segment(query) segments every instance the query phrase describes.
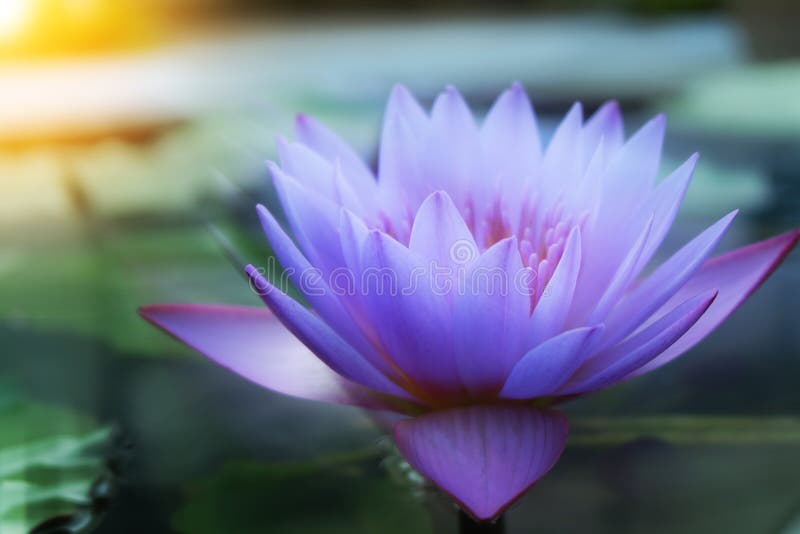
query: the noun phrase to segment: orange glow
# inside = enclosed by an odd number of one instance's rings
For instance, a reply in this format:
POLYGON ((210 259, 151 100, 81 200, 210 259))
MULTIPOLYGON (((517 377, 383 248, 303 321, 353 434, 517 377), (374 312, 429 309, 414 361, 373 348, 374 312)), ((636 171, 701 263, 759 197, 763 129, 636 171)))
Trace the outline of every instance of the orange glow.
POLYGON ((63 55, 99 52, 141 45, 151 40, 156 18, 154 3, 134 0, 0 0, 0 58, 63 55))

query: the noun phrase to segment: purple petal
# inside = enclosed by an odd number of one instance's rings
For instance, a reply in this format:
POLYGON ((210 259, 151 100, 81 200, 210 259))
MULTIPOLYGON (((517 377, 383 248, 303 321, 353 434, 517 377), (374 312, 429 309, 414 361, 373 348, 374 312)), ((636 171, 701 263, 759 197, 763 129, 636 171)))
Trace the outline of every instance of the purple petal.
POLYGON ((376 193, 376 181, 374 175, 368 168, 360 156, 355 153, 352 148, 335 134, 316 120, 304 114, 299 114, 296 119, 295 126, 296 135, 298 140, 311 148, 332 163, 340 162, 345 176, 351 183, 354 189, 358 192, 359 196, 368 197, 376 193))
POLYGON ((591 353, 590 349, 603 331, 603 325, 593 327, 584 327, 571 330, 549 339, 527 353, 514 367, 500 394, 501 398, 514 399, 531 399, 548 395, 554 392, 567 381, 591 353))
POLYGON ((642 197, 640 193, 650 191, 656 178, 659 167, 666 123, 664 115, 657 115, 638 130, 622 148, 610 164, 605 179, 605 188, 610 208, 615 204, 634 202, 642 197))
MULTIPOLYGON (((271 273, 270 280, 280 280, 281 285, 287 277, 325 322, 359 352, 364 355, 379 369, 387 375, 392 376, 391 370, 358 328, 353 318, 339 298, 351 296, 348 292, 352 288, 336 277, 330 276, 330 280, 339 284, 335 289, 330 287, 297 248, 272 215, 264 206, 258 205, 257 211, 266 236, 278 260, 285 269, 282 273, 271 273)), ((280 291, 287 289, 281 286, 280 291)))
POLYGON ((396 115, 385 120, 381 138, 379 158, 379 193, 381 197, 381 205, 397 218, 406 215, 405 211, 410 207, 414 208, 413 202, 420 202, 414 198, 428 190, 430 186, 423 181, 419 161, 420 140, 416 138, 404 117, 400 115, 396 115))
POLYGON ((607 387, 621 380, 626 375, 650 361, 665 350, 684 334, 707 310, 716 297, 717 292, 707 292, 687 300, 624 341, 590 359, 562 389, 559 393, 568 395, 587 392, 607 387))
POLYGON ((669 306, 672 302, 693 294, 713 289, 719 290, 719 294, 709 309, 686 334, 655 359, 631 373, 631 377, 641 375, 663 366, 682 354, 700 341, 723 321, 757 289, 785 258, 800 238, 800 230, 794 230, 783 234, 727 253, 707 261, 700 269, 665 306, 669 306))
POLYGON ((407 393, 383 374, 320 319, 299 303, 273 286, 252 266, 247 266, 246 271, 251 280, 252 287, 256 289, 264 302, 288 329, 328 366, 341 375, 353 381, 381 392, 397 396, 410 397, 407 393))
POLYGON ((684 285, 705 260, 723 236, 737 212, 733 211, 703 232, 673 255, 637 286, 610 314, 606 322, 607 336, 604 345, 608 346, 624 338, 657 310, 684 285))
POLYGON ((391 399, 346 379, 335 373, 315 356, 266 309, 209 305, 190 305, 166 304, 142 307, 139 312, 145 319, 187 345, 234 372, 261 386, 283 394, 311 400, 360 406, 368 408, 398 410, 405 401, 391 399))
POLYGON ((586 122, 583 129, 585 151, 589 154, 598 147, 602 138, 606 155, 614 154, 624 143, 624 128, 622 116, 618 103, 615 101, 610 101, 603 104, 586 122))
POLYGON ((339 219, 339 207, 296 181, 276 165, 268 163, 282 205, 300 249, 315 267, 327 270, 343 265, 343 259, 337 233, 337 226, 339 219))
POLYGON ((282 138, 278 138, 277 147, 281 169, 307 187, 333 202, 335 194, 332 181, 333 171, 333 165, 327 160, 307 146, 300 143, 289 142, 282 138))
POLYGON ((408 124, 414 136, 418 138, 422 138, 426 132, 430 124, 427 114, 417 101, 413 95, 405 86, 397 84, 393 87, 387 105, 384 117, 384 121, 392 120, 395 117, 402 117, 404 121, 408 124))
MULTIPOLYGON (((585 262, 593 267, 582 272, 579 278, 574 312, 570 324, 575 324, 588 315, 602 297, 602 292, 615 283, 613 277, 618 281, 622 270, 627 270, 634 280, 649 262, 667 234, 677 213, 693 172, 697 158, 696 154, 660 183, 656 189, 650 192, 647 199, 636 214, 630 216, 619 225, 610 229, 599 223, 588 228, 586 237, 585 262), (643 229, 648 225, 652 218, 652 227, 644 244, 640 243, 643 229), (642 246, 634 265, 628 265, 633 250, 638 248, 642 246)), ((592 319, 599 320, 600 312, 595 312, 592 319)), ((606 299, 606 304, 613 303, 610 294, 606 299)))
POLYGON ((439 95, 434 103, 431 114, 431 128, 424 145, 423 174, 433 190, 445 189, 460 207, 466 199, 479 173, 478 164, 479 145, 478 130, 469 107, 455 88, 449 87, 446 91, 439 95))
POLYGON ((428 262, 380 231, 371 231, 363 246, 361 266, 363 270, 358 274, 365 306, 369 312, 370 322, 384 351, 407 376, 411 382, 430 393, 450 395, 463 395, 453 355, 453 322, 448 297, 453 291, 452 286, 436 287, 431 277, 428 262))
POLYGON ((399 451, 414 468, 450 495, 478 520, 489 520, 497 516, 554 466, 564 448, 568 432, 567 418, 558 411, 541 410, 526 406, 474 406, 434 412, 398 423, 393 432, 399 451))
POLYGON ((603 320, 611 308, 618 303, 619 299, 628 288, 629 284, 633 281, 637 273, 635 269, 638 264, 653 226, 653 216, 645 226, 637 240, 634 244, 609 283, 605 291, 600 298, 588 321, 589 324, 594 324, 603 320))
POLYGON ((412 228, 409 243, 409 249, 428 262, 433 261, 437 267, 445 267, 449 269, 458 265, 464 265, 478 257, 478 247, 469 229, 448 194, 442 191, 437 191, 428 196, 417 211, 412 228), (460 256, 462 249, 466 256, 460 256))
POLYGON ((497 393, 514 364, 523 353, 526 339, 525 333, 531 298, 517 286, 521 283, 514 277, 524 269, 515 238, 507 238, 497 243, 484 253, 466 272, 463 290, 459 289, 454 302, 454 342, 459 375, 466 388, 474 398, 497 393))
POLYGON ((648 237, 647 242, 634 270, 636 276, 644 269, 660 246, 672 225, 691 180, 700 154, 695 153, 677 169, 661 182, 651 194, 650 200, 642 208, 642 214, 653 214, 653 229, 648 237))
POLYGON ((581 153, 583 149, 582 132, 583 109, 580 103, 576 102, 558 126, 546 148, 543 162, 542 181, 537 185, 541 191, 542 201, 547 205, 552 205, 564 191, 574 191, 574 186, 583 174, 581 153))
POLYGON ((516 184, 508 194, 521 194, 522 185, 530 179, 542 157, 538 128, 534 112, 527 95, 520 84, 516 83, 497 99, 484 120, 480 133, 483 149, 484 160, 487 167, 485 172, 500 176, 506 185, 516 184))

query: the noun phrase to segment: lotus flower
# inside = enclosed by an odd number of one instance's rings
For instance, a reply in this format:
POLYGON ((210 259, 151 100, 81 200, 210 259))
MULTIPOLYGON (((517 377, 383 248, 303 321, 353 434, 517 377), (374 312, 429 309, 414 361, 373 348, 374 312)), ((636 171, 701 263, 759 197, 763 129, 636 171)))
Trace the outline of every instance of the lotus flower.
POLYGON ((727 214, 658 266, 649 265, 674 220, 698 159, 696 154, 664 179, 657 180, 665 120, 658 115, 626 140, 618 104, 609 101, 584 122, 580 104, 573 105, 543 151, 533 109, 521 86, 515 84, 498 98, 479 127, 458 91, 450 87, 438 96, 428 114, 402 86, 392 90, 384 121, 376 173, 343 141, 310 116, 297 116, 295 141, 278 140, 279 163, 268 163, 292 238, 263 205, 257 211, 270 244, 289 279, 312 309, 288 297, 275 274, 248 265, 247 274, 269 309, 204 305, 160 305, 143 308, 142 316, 225 367, 266 388, 297 397, 400 413, 392 432, 400 453, 417 471, 450 495, 477 520, 493 519, 554 465, 566 444, 568 420, 553 406, 655 370, 676 358, 709 334, 761 284, 799 239, 797 230, 709 259, 736 214, 727 214))

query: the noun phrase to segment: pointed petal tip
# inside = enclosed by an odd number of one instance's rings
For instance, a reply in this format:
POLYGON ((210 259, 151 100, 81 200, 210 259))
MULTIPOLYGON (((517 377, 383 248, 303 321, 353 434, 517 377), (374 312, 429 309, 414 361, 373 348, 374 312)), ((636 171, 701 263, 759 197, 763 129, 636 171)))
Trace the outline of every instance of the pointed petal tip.
POLYGON ((579 101, 575 101, 570 108, 567 114, 567 118, 574 114, 578 114, 582 121, 584 112, 583 108, 583 104, 579 101))
POLYGON ((314 121, 310 116, 305 113, 297 113, 295 116, 295 123, 296 127, 303 128, 308 127, 310 122, 314 121))
POLYGON ((281 168, 279 164, 272 160, 267 160, 266 163, 267 168, 272 176, 276 178, 280 175, 284 175, 285 173, 281 168))
POLYGON ((390 91, 390 100, 397 98, 414 98, 413 94, 408 87, 401 83, 395 83, 392 87, 390 91))

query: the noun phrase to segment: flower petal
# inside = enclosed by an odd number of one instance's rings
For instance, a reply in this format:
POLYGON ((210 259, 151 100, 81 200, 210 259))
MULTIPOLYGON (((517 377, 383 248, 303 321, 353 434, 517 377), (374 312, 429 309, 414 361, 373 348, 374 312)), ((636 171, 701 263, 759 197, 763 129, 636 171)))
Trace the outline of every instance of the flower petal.
POLYGON ((455 88, 449 87, 435 99, 431 114, 431 127, 423 148, 422 168, 424 176, 434 190, 442 189, 447 191, 456 204, 462 206, 480 174, 478 166, 479 144, 478 130, 471 112, 465 101, 455 88))
POLYGON ((554 392, 567 381, 591 353, 590 349, 602 333, 603 325, 593 327, 583 327, 567 331, 549 339, 527 353, 514 367, 500 394, 501 398, 514 399, 531 399, 548 395, 554 392))
POLYGON ((621 380, 625 375, 647 363, 665 350, 684 334, 707 310, 718 294, 715 292, 707 292, 700 295, 690 298, 624 341, 588 360, 559 393, 570 394, 582 393, 607 387, 621 380))
POLYGON ((392 376, 391 370, 358 328, 352 316, 343 304, 356 297, 355 281, 352 277, 352 269, 343 269, 331 272, 326 282, 318 269, 313 268, 268 210, 260 204, 257 210, 265 234, 277 258, 284 269, 281 273, 266 273, 268 280, 278 281, 279 290, 285 292, 286 277, 294 285, 323 320, 360 353, 364 355, 379 369, 385 374, 392 376), (336 284, 333 288, 329 284, 336 284))
POLYGON ((696 237, 672 256, 633 289, 629 295, 611 312, 606 322, 607 336, 603 346, 612 345, 624 338, 655 312, 681 288, 708 256, 723 236, 737 212, 734 211, 724 217, 696 237))
POLYGON ((436 266, 448 269, 453 275, 452 268, 459 265, 463 266, 478 257, 478 247, 470 231, 450 197, 443 191, 437 191, 428 196, 417 211, 412 228, 409 243, 409 249, 428 262, 435 262, 436 266), (462 249, 466 256, 460 256, 462 249))
POLYGON ((696 293, 717 288, 719 294, 709 309, 693 326, 688 332, 655 359, 631 373, 630 377, 639 376, 665 365, 685 352, 699 342, 731 314, 765 281, 789 253, 800 239, 800 230, 794 230, 772 238, 743 247, 714 258, 706 262, 698 271, 665 306, 669 306, 674 301, 696 293))
POLYGON ((557 334, 563 327, 570 310, 581 265, 581 238, 579 228, 575 227, 571 231, 567 239, 563 254, 537 303, 531 318, 531 328, 532 344, 535 345, 557 334))
POLYGON ((416 418, 402 421, 395 426, 393 434, 400 453, 419 472, 449 494, 478 520, 489 520, 497 516, 554 466, 564 448, 568 432, 567 418, 559 412, 523 406, 475 406, 433 412, 416 418))
POLYGON ((585 156, 591 155, 596 150, 600 143, 601 139, 603 140, 603 148, 606 156, 609 156, 618 150, 624 143, 624 128, 623 121, 618 102, 614 101, 608 101, 601 106, 586 122, 583 129, 585 156))
POLYGON ((464 287, 459 289, 454 301, 454 333, 455 355, 461 380, 473 397, 497 393, 514 365, 524 351, 526 338, 525 333, 530 305, 530 296, 524 291, 518 277, 523 271, 523 265, 518 250, 516 238, 507 238, 495 244, 466 270, 464 287))
POLYGON ((341 375, 355 382, 387 394, 409 398, 408 393, 384 375, 363 356, 347 343, 323 321, 295 300, 273 286, 252 266, 248 265, 246 271, 253 287, 258 292, 262 299, 283 324, 315 354, 332 369, 341 375))
POLYGON ((658 249, 666 236, 677 214, 694 172, 700 154, 695 153, 677 169, 662 181, 652 192, 649 199, 643 204, 641 218, 653 216, 653 227, 642 252, 634 269, 634 275, 637 276, 644 269, 658 249))
POLYGON ((367 199, 375 195, 376 181, 374 176, 360 156, 356 154, 350 146, 317 120, 307 115, 300 114, 296 117, 295 126, 295 131, 297 139, 321 155, 331 163, 340 162, 345 176, 362 199, 367 199))
POLYGON ((666 123, 664 115, 657 115, 638 130, 620 150, 616 157, 610 162, 605 178, 604 198, 608 200, 608 209, 621 206, 632 206, 644 196, 652 187, 658 173, 666 123))
POLYGON ((389 97, 384 117, 384 121, 390 120, 394 117, 398 116, 402 117, 410 127, 413 134, 418 138, 422 138, 430 125, 430 121, 426 112, 419 104, 411 92, 403 85, 397 84, 393 88, 389 97))
POLYGON ((483 122, 480 133, 487 178, 491 175, 500 176, 506 193, 510 195, 520 195, 524 184, 530 179, 541 159, 541 146, 536 118, 530 102, 523 88, 518 82, 508 89, 495 102, 483 122))
POLYGON ((139 312, 145 319, 194 349, 237 374, 263 387, 287 395, 317 401, 360 406, 368 408, 397 410, 404 401, 393 402, 387 397, 348 380, 335 373, 321 361, 281 324, 269 310, 261 308, 203 305, 164 304, 142 307, 139 312))
POLYGON ((378 165, 379 173, 379 194, 383 209, 392 214, 395 220, 408 215, 407 210, 417 207, 414 203, 420 201, 417 197, 425 194, 431 186, 423 181, 419 163, 420 140, 415 137, 404 117, 399 115, 385 119, 381 138, 378 165))
POLYGON ((371 325, 376 332, 382 349, 413 383, 429 393, 452 395, 460 395, 464 392, 458 376, 453 354, 453 322, 448 297, 453 291, 452 282, 447 279, 441 288, 435 285, 428 262, 380 231, 371 231, 363 245, 361 266, 363 271, 358 273, 365 307, 368 311, 371 325))
POLYGON ((275 164, 269 162, 268 166, 270 170, 283 208, 300 249, 315 267, 327 270, 343 265, 343 259, 337 229, 340 208, 328 199, 324 198, 301 184, 275 164))
POLYGON ((548 144, 544 154, 540 183, 535 184, 541 195, 541 201, 548 206, 553 205, 565 191, 574 191, 574 187, 583 175, 582 163, 584 150, 582 133, 583 109, 580 103, 576 102, 559 124, 548 144))

